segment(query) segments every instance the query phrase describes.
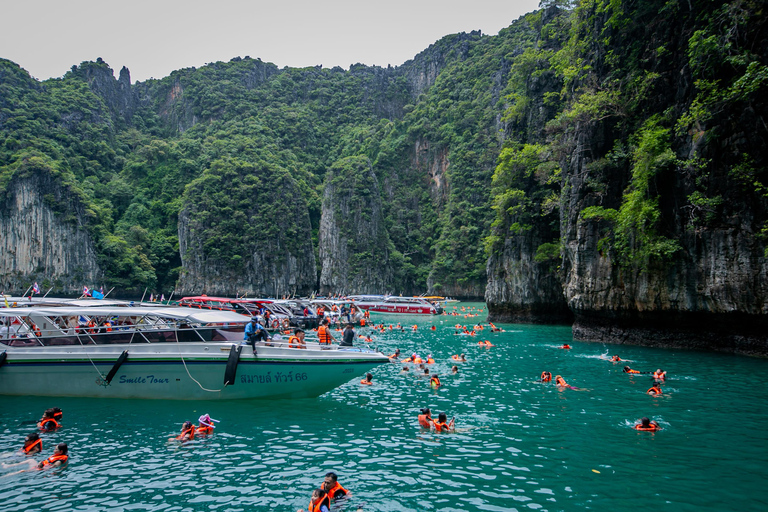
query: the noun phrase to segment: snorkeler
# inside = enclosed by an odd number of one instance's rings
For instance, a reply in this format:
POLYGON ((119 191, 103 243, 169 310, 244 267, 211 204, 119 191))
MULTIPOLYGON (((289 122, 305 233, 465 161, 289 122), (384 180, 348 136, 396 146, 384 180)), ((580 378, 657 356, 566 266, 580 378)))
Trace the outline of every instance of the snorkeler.
POLYGON ((199 427, 195 431, 195 435, 205 435, 213 433, 215 427, 214 422, 218 422, 219 420, 212 419, 207 413, 199 417, 199 427))

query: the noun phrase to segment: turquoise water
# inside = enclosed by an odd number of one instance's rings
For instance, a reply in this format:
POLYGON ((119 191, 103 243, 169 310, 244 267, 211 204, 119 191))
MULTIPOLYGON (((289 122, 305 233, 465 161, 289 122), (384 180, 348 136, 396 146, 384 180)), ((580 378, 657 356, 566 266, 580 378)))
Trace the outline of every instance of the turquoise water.
POLYGON ((43 436, 46 458, 56 442, 65 441, 70 445, 70 466, 56 472, 29 472, 0 479, 0 510, 93 510, 234 511, 271 509, 294 512, 306 506, 312 490, 329 470, 338 472, 342 484, 354 494, 341 509, 394 511, 513 510, 626 510, 644 507, 673 510, 768 510, 765 485, 768 474, 767 412, 768 390, 760 378, 768 369, 768 361, 720 354, 571 342, 570 327, 501 325, 507 333, 484 333, 474 338, 453 335, 455 322, 472 323, 480 319, 457 317, 421 318, 372 315, 375 322, 419 324, 419 330, 374 334, 374 345, 389 354, 399 347, 403 357, 415 351, 433 354, 444 387, 433 391, 425 379, 401 373, 402 363, 374 368, 374 386, 360 386, 361 375, 320 398, 288 401, 175 402, 25 397, 0 397, 0 449, 6 462, 17 460, 7 454, 18 447, 46 407, 59 406, 64 410, 63 429, 43 436), (169 442, 185 419, 193 420, 205 412, 221 421, 214 436, 180 446, 169 442), (638 370, 668 370, 663 396, 656 398, 644 394, 652 379, 622 373, 621 367, 599 357, 616 353, 638 370), (455 415, 458 432, 438 434, 419 429, 416 418, 420 407, 455 415), (562 375, 577 391, 536 383, 542 370, 562 375), (655 434, 635 431, 630 426, 643 415, 657 420, 665 429, 655 434), (450 355, 463 352, 468 358, 452 376, 450 355), (489 339, 495 347, 478 348, 477 339, 489 339), (567 341, 573 347, 569 352, 556 348, 567 341))

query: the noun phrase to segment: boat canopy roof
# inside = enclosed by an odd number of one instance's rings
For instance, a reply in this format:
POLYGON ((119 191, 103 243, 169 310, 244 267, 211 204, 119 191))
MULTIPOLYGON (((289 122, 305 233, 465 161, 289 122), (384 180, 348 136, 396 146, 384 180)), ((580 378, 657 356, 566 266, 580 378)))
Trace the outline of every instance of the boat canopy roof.
POLYGON ((201 296, 192 296, 184 297, 178 302, 189 301, 199 302, 206 301, 214 301, 223 303, 244 304, 269 304, 274 301, 268 299, 248 298, 237 298, 235 299, 223 297, 216 297, 203 295, 201 296))
POLYGON ((76 316, 101 317, 105 316, 114 317, 142 317, 151 316, 163 318, 170 320, 192 323, 244 323, 249 321, 250 317, 226 310, 200 310, 183 307, 127 307, 54 307, 44 308, 38 307, 16 308, 0 308, 0 317, 27 317, 31 315, 51 317, 76 316))

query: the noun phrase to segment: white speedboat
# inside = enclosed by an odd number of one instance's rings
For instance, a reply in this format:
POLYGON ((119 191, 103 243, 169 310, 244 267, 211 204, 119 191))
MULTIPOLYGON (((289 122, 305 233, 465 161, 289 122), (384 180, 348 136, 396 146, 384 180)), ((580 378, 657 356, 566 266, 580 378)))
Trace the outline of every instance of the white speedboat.
POLYGON ((195 400, 316 397, 389 360, 382 353, 354 348, 321 349, 318 343, 307 342, 306 348, 291 348, 275 339, 269 346, 257 343, 254 354, 250 345, 243 345, 243 328, 250 318, 233 312, 170 307, 97 307, 0 308, 0 395, 22 395, 195 400))
POLYGON ((355 302, 355 304, 362 309, 374 312, 400 314, 442 314, 443 308, 438 304, 434 304, 429 301, 422 298, 416 297, 386 296, 377 296, 355 295, 346 298, 355 302))

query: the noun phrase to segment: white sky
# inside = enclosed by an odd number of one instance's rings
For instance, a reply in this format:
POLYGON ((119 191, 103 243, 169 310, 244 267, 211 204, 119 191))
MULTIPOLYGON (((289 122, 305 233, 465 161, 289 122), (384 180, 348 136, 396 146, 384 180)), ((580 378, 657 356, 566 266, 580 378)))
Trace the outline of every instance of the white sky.
POLYGON ((380 0, 376 1, 328 0, 209 0, 0 0, 0 15, 4 21, 0 36, 0 57, 14 61, 39 80, 62 76, 74 65, 101 57, 118 74, 122 66, 128 66, 133 81, 164 77, 174 70, 186 67, 199 67, 209 62, 227 61, 236 56, 258 58, 282 67, 339 66, 346 68, 355 63, 384 66, 399 66, 445 35, 476 30, 493 35, 519 17, 538 8, 539 0, 380 0))

